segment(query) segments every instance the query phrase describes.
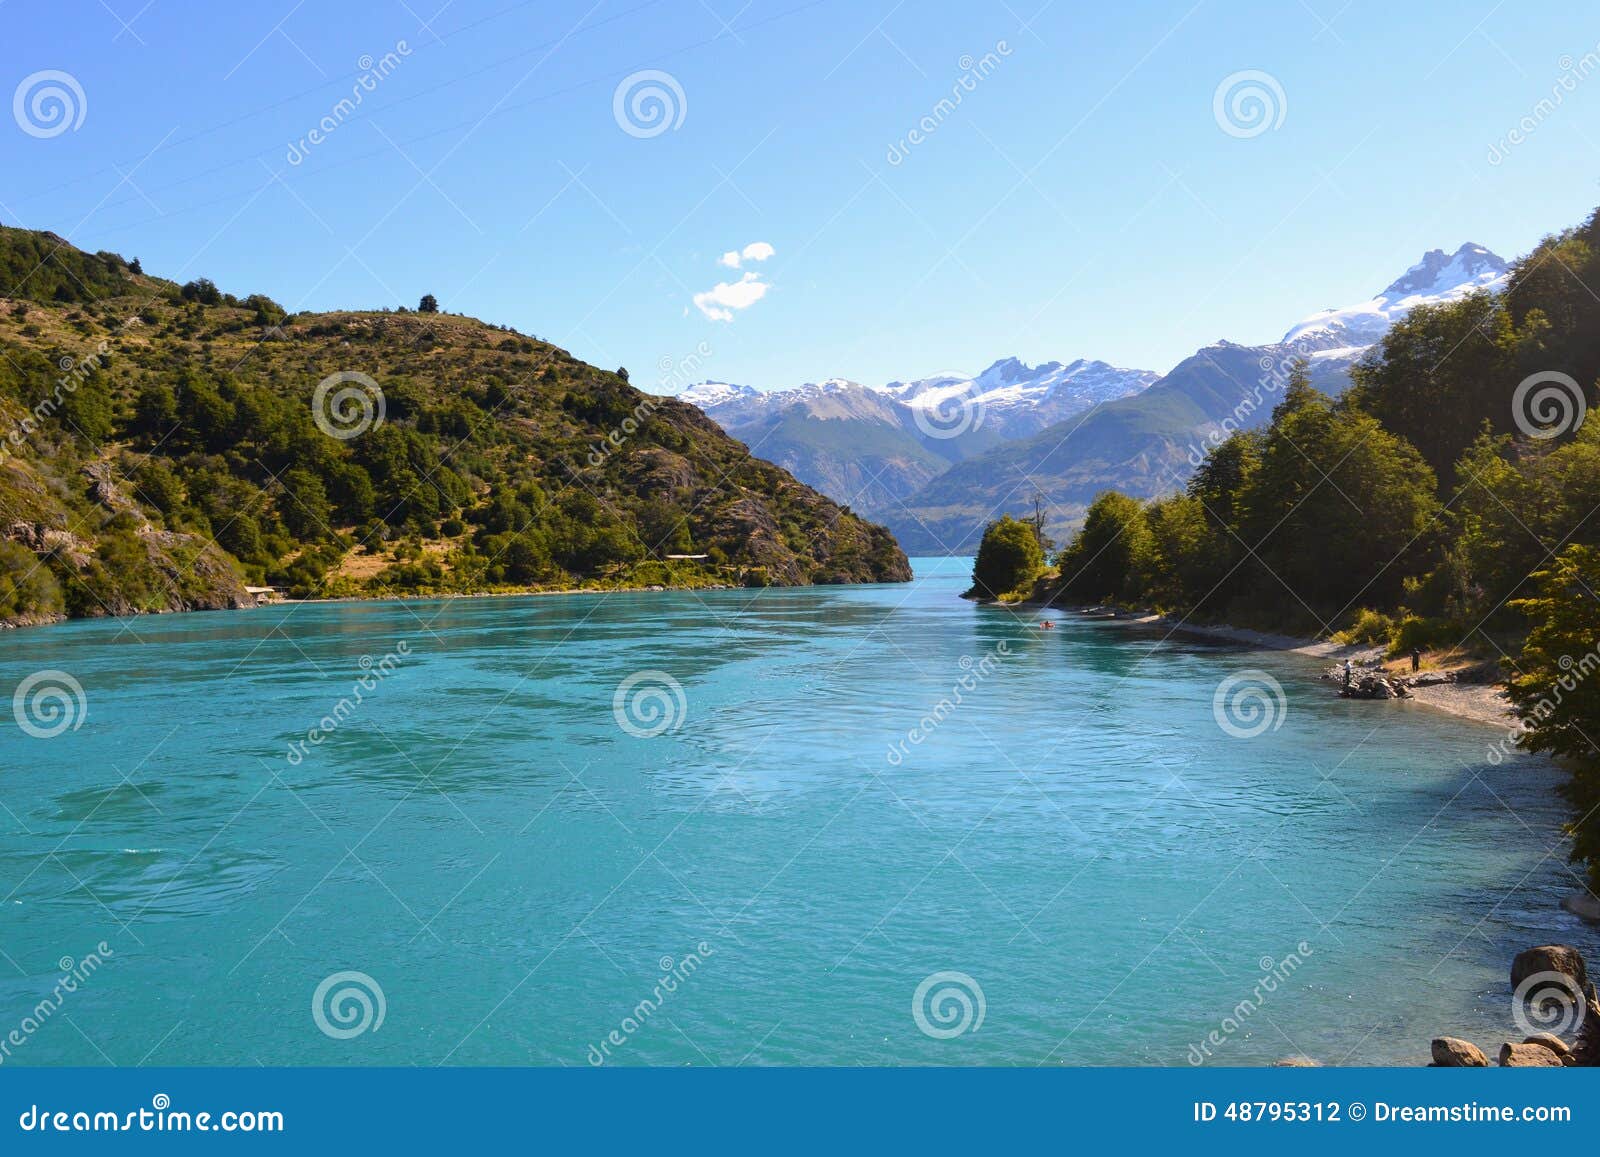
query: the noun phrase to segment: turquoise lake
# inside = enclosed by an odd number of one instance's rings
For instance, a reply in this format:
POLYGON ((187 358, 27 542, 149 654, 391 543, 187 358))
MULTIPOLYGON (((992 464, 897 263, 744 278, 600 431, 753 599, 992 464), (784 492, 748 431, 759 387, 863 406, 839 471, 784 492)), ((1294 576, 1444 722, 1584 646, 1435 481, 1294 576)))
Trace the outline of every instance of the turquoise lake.
POLYGON ((1557 773, 1540 759, 1487 760, 1498 732, 1413 705, 1341 702, 1310 662, 1112 624, 1021 616, 960 601, 970 562, 922 559, 913 585, 328 604, 72 624, 0 634, 0 686, 7 696, 40 670, 69 675, 83 691, 24 731, 7 701, 0 732, 0 1041, 14 1031, 3 1064, 294 1065, 1189 1064, 1214 1030, 1208 1065, 1260 1064, 1300 1053, 1327 1063, 1419 1063, 1442 1031, 1494 1046, 1513 1035, 1507 967, 1518 948, 1559 939, 1593 953, 1596 936, 1557 908, 1575 881, 1565 862, 1557 773), (1215 692, 1267 676, 1281 686, 1242 721, 1220 726, 1215 692), (58 979, 93 954, 98 967, 57 998, 58 979))

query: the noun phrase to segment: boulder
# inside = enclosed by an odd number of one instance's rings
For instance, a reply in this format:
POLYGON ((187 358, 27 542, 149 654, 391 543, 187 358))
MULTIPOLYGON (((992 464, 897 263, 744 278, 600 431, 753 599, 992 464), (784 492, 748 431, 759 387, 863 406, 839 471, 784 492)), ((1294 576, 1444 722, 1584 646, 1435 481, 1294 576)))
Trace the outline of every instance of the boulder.
POLYGON ((1433 1062, 1436 1067, 1487 1067, 1489 1063, 1485 1054, 1475 1045, 1467 1041, 1451 1037, 1439 1037, 1432 1041, 1431 1049, 1433 1062))
POLYGON ((1409 685, 1413 687, 1422 687, 1455 683, 1454 674, 1447 672, 1427 672, 1412 676, 1409 680, 1409 685))
POLYGON ((1600 923, 1600 900, 1587 891, 1571 893, 1562 899, 1562 907, 1569 912, 1590 923, 1600 923))
MULTIPOLYGON (((1541 973, 1555 973, 1571 978, 1579 992, 1587 987, 1588 979, 1585 961, 1577 949, 1567 945, 1545 945, 1527 949, 1519 953, 1514 959, 1511 970, 1511 981, 1513 989, 1517 989, 1527 980, 1541 973)), ((1531 991, 1523 995, 1533 996, 1531 991)))
POLYGON ((1499 1056, 1499 1065, 1506 1067, 1563 1067, 1563 1061, 1560 1055, 1541 1044, 1526 1043, 1518 1044, 1508 1042, 1502 1045, 1499 1056))
POLYGON ((1549 1049, 1557 1054, 1567 1066, 1575 1063, 1571 1048, 1564 1040, 1554 1034, 1546 1032, 1539 1032, 1526 1037, 1524 1043, 1531 1045, 1538 1045, 1549 1049))

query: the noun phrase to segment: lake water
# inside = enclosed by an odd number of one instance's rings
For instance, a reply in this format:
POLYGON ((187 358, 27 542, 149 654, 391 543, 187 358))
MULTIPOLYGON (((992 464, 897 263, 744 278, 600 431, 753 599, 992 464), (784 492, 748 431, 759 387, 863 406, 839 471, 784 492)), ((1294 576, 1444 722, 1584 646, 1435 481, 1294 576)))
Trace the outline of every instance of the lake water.
POLYGON ((970 563, 922 560, 914 585, 312 605, 52 627, 0 634, 0 690, 47 669, 76 679, 84 698, 23 700, 31 736, 6 712, 0 730, 0 1032, 6 1064, 1022 1064, 1256 1064, 1299 1053, 1330 1063, 1418 1062, 1445 1030, 1492 1048, 1512 1034, 1507 967, 1517 948, 1561 938, 1592 950, 1595 937, 1556 907, 1570 889, 1554 770, 1525 756, 1491 767, 1484 752, 1497 733, 1411 705, 1340 702, 1310 664, 1102 623, 1063 621, 1059 629, 959 600, 970 563), (1267 695, 1220 719, 1213 698, 1227 678, 1267 695), (64 967, 83 976, 53 996, 64 967))

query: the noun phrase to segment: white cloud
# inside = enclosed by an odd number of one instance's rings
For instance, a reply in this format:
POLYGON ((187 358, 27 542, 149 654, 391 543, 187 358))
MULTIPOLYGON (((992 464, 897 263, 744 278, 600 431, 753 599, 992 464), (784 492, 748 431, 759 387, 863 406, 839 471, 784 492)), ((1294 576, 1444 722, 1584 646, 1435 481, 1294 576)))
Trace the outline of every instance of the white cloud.
POLYGON ((761 280, 758 273, 747 271, 739 281, 719 283, 708 291, 694 295, 693 304, 710 320, 729 322, 733 320, 735 311, 747 309, 765 296, 770 286, 761 280))
POLYGON ((741 250, 727 251, 718 260, 718 264, 734 269, 739 269, 743 261, 761 262, 771 258, 775 253, 774 247, 767 242, 757 241, 749 244, 741 250))

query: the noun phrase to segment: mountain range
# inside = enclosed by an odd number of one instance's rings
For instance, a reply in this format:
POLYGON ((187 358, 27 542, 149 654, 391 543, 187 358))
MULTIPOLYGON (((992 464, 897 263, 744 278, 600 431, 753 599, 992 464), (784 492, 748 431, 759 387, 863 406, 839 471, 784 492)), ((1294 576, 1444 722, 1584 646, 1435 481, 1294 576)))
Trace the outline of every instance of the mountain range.
POLYGON ((1051 362, 1035 367, 1007 357, 974 377, 952 372, 875 387, 840 378, 774 391, 718 382, 700 383, 676 396, 695 405, 759 456, 779 465, 836 500, 862 510, 888 510, 963 459, 1036 432, 1103 402, 1139 393, 1157 379, 1155 372, 1115 367, 1100 361, 1051 362))
POLYGON ((1367 302, 1320 311, 1291 326, 1279 341, 1259 346, 1219 340, 1187 357, 1165 375, 1082 359, 1030 368, 1014 358, 1001 359, 973 379, 953 372, 874 388, 839 379, 771 392, 719 383, 697 385, 680 394, 753 450, 829 496, 888 525, 909 554, 972 553, 987 521, 1007 511, 1031 510, 1037 495, 1047 504, 1047 531, 1060 540, 1071 532, 1096 494, 1111 488, 1145 498, 1180 488, 1208 448, 1232 430, 1263 426, 1296 361, 1306 360, 1314 386, 1336 396, 1349 385, 1351 369, 1397 320, 1419 305, 1447 303, 1479 290, 1497 291, 1506 279, 1508 263, 1482 245, 1467 243, 1451 253, 1432 249, 1367 302))

